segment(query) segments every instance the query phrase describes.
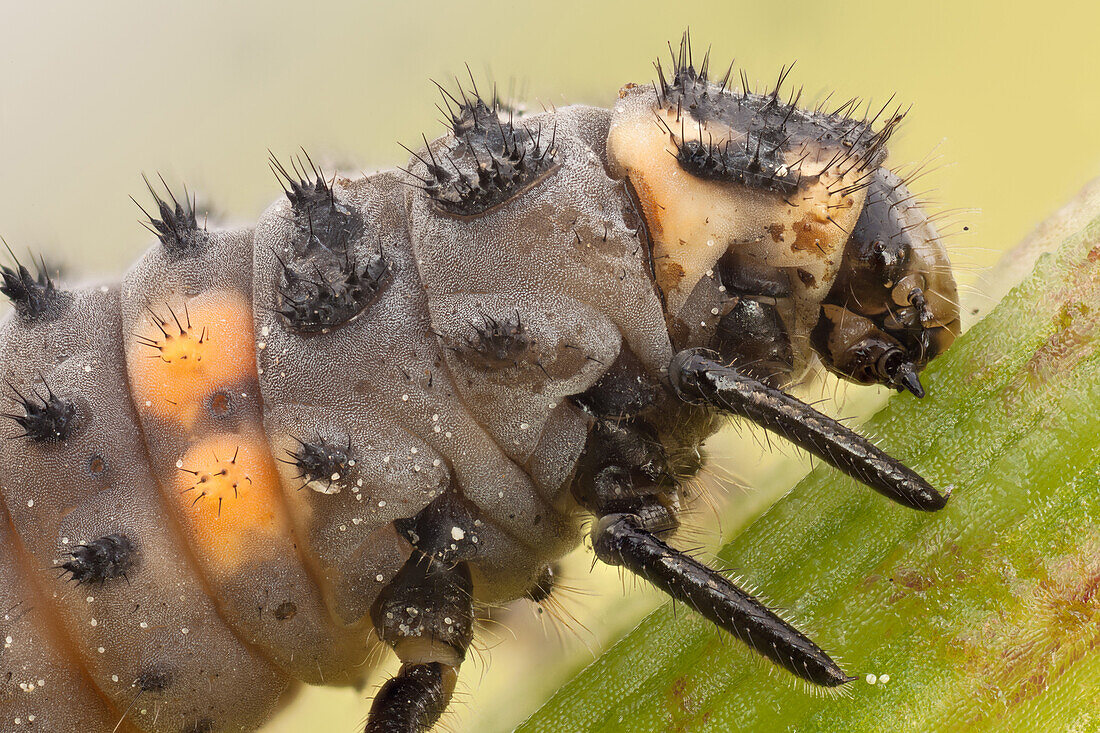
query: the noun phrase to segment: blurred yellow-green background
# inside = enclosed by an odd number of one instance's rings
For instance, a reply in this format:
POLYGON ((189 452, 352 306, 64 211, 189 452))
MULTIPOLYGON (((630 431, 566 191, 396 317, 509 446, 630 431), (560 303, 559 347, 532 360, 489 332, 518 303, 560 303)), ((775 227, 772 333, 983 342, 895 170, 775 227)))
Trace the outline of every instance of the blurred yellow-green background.
MULTIPOLYGON (((1100 95, 1098 89, 1100 6, 1094 3, 926 2, 604 2, 269 2, 2 2, 0 15, 0 233, 14 249, 41 251, 74 278, 114 276, 136 256, 150 240, 128 195, 144 200, 140 173, 162 172, 170 183, 185 182, 228 221, 250 221, 280 192, 265 162, 268 149, 284 155, 303 145, 320 159, 351 172, 405 163, 400 146, 441 133, 432 78, 445 82, 469 64, 477 76, 520 91, 531 107, 583 102, 610 106, 623 83, 650 81, 653 60, 690 25, 697 51, 712 44, 715 68, 734 56, 750 77, 769 84, 782 65, 798 61, 790 78, 812 98, 857 96, 883 102, 893 93, 914 108, 891 148, 895 165, 927 160, 932 171, 916 185, 942 210, 955 211, 951 243, 969 304, 986 285, 979 272, 1100 171, 1100 95)), ((504 731, 531 711, 538 699, 656 603, 654 595, 604 570, 587 579, 589 560, 580 554, 571 561, 565 605, 587 629, 559 643, 557 632, 526 607, 500 615, 474 663, 463 670, 459 710, 446 719, 451 730, 504 731)), ((766 458, 750 433, 718 441, 718 471, 760 488, 752 493, 735 488, 702 513, 699 543, 708 546, 799 475, 800 462, 766 458)), ((366 692, 310 691, 268 729, 355 731, 367 711, 366 692)))

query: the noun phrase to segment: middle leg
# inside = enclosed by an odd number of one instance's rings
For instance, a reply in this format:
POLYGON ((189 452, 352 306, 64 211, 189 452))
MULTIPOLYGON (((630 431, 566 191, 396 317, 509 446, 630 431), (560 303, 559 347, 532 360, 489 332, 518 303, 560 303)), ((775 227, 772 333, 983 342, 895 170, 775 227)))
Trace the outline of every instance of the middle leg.
POLYGON ((599 425, 590 437, 579 499, 598 517, 591 536, 596 557, 607 564, 620 566, 655 585, 676 600, 681 601, 770 660, 811 683, 831 687, 842 685, 852 679, 813 641, 715 569, 668 545, 662 537, 679 527, 676 487, 662 467, 661 451, 650 435, 639 424, 628 421, 599 425))

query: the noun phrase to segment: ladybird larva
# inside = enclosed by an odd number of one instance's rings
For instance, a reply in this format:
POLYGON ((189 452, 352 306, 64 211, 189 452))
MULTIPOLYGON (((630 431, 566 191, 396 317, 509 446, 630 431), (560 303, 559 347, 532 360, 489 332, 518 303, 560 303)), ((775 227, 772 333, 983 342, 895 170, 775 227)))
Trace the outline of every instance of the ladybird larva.
POLYGON ((472 88, 443 92, 450 130, 412 152, 408 167, 351 178, 323 173, 306 154, 269 162, 284 192, 252 228, 217 230, 200 226, 193 199, 152 184, 147 226, 159 240, 114 286, 66 288, 19 262, 3 269, 1 290, 15 305, 0 327, 0 371, 7 384, 12 439, 0 442, 3 669, 9 683, 0 702, 0 729, 170 732, 256 730, 278 707, 293 683, 358 685, 372 638, 393 649, 403 666, 375 695, 365 731, 428 731, 447 708, 482 605, 547 600, 555 593, 555 562, 579 543, 588 517, 595 557, 645 578, 791 673, 819 686, 839 687, 852 679, 818 645, 721 574, 673 547, 682 482, 699 469, 698 448, 731 413, 773 430, 896 502, 921 510, 939 510, 947 500, 921 477, 851 430, 783 392, 818 361, 843 378, 924 394, 918 373, 960 330, 955 287, 942 241, 898 177, 885 168, 886 145, 902 115, 885 107, 870 119, 854 119, 852 109, 803 109, 777 87, 761 94, 708 78, 708 61, 695 68, 687 38, 651 86, 626 85, 612 110, 578 105, 527 116, 472 88))

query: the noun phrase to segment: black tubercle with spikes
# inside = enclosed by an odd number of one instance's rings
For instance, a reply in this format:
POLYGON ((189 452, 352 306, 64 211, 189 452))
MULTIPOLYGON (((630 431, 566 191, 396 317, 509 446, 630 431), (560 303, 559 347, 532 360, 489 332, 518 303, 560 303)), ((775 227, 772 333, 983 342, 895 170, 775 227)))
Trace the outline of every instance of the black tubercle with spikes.
POLYGON ((302 333, 322 333, 341 325, 355 317, 371 302, 382 287, 389 272, 389 264, 381 250, 364 264, 358 264, 348 252, 342 259, 320 257, 311 259, 313 267, 309 269, 301 267, 301 262, 283 263, 283 282, 278 289, 279 300, 278 312, 296 330, 302 333))
POLYGON ((709 50, 697 70, 692 59, 690 36, 684 33, 678 53, 670 49, 673 73, 669 79, 660 60, 655 63, 658 79, 654 86, 659 106, 674 113, 683 126, 678 130, 659 120, 675 140, 679 164, 685 171, 702 178, 732 182, 789 195, 800 184, 799 161, 786 165, 783 153, 798 150, 801 143, 813 141, 836 152, 825 168, 836 168, 843 172, 872 170, 882 164, 886 155, 885 145, 905 115, 899 107, 884 118, 877 132, 873 129, 892 102, 892 98, 869 118, 870 106, 860 119, 853 118, 862 102, 853 98, 830 112, 824 109, 824 102, 812 111, 798 108, 802 90, 793 91, 784 97, 781 89, 792 67, 783 68, 773 89, 762 94, 751 90, 746 74, 742 70, 740 91, 732 87, 733 64, 717 82, 709 79, 709 50), (698 140, 685 140, 685 133, 694 132, 684 123, 687 115, 698 128, 698 140), (716 131, 723 127, 737 132, 731 137, 716 131))
POLYGON ((63 441, 71 435, 78 422, 77 408, 73 402, 57 396, 48 385, 44 384, 45 394, 40 394, 37 388, 32 388, 29 396, 25 395, 9 382, 9 386, 14 394, 14 401, 22 407, 23 413, 4 413, 3 416, 12 420, 24 431, 21 436, 38 443, 50 443, 63 441))
POLYGON ((160 179, 171 203, 162 198, 153 187, 148 178, 143 176, 147 187, 156 205, 156 213, 150 213, 136 201, 132 199, 147 218, 143 225, 155 235, 169 253, 179 256, 195 254, 202 251, 209 241, 209 235, 205 227, 200 228, 197 220, 195 200, 185 189, 182 201, 176 198, 162 177, 160 179))
POLYGON ((271 164, 291 204, 298 234, 288 260, 280 257, 282 277, 277 289, 276 310, 293 329, 301 333, 322 333, 346 323, 365 309, 385 284, 390 268, 381 247, 364 262, 358 261, 353 252, 355 242, 363 236, 364 225, 359 213, 339 201, 333 188, 334 181, 328 181, 304 151, 305 158, 293 158, 290 170, 272 156, 271 164))
POLYGON ((126 576, 137 563, 137 551, 133 543, 123 534, 110 534, 78 546, 71 551, 69 560, 60 566, 79 584, 91 583, 98 584, 126 576))
POLYGON ((0 292, 9 298, 15 309, 22 317, 33 320, 43 320, 57 317, 72 299, 69 293, 56 287, 49 275, 44 260, 40 259, 34 274, 14 256, 8 247, 14 266, 0 266, 0 276, 4 282, 0 286, 0 292))
POLYGON ((270 165, 292 206, 298 231, 302 236, 297 243, 304 251, 319 246, 333 252, 344 253, 353 240, 362 232, 363 226, 362 220, 355 211, 337 200, 333 186, 336 179, 326 180, 324 175, 303 149, 302 156, 292 157, 290 170, 273 155, 270 159, 270 165))
POLYGON ((299 440, 297 449, 286 451, 289 460, 282 461, 298 468, 299 472, 297 478, 304 481, 303 487, 315 483, 319 486, 323 485, 322 493, 335 493, 349 482, 353 476, 355 460, 350 439, 342 446, 331 440, 320 438, 314 441, 307 442, 299 440))
POLYGON ((561 161, 556 145, 556 129, 545 129, 540 123, 524 125, 516 120, 517 113, 503 105, 495 94, 486 102, 473 83, 469 92, 460 87, 457 97, 440 86, 453 138, 433 150, 424 137, 425 149, 423 155, 411 152, 424 164, 424 176, 409 173, 419 180, 418 186, 431 198, 437 211, 456 217, 478 216, 495 209, 534 185, 556 169, 561 161))
POLYGON ((779 154, 780 146, 765 146, 763 136, 747 134, 743 143, 735 144, 729 140, 719 143, 694 140, 679 142, 677 146, 677 159, 682 169, 699 178, 739 183, 754 188, 773 191, 786 195, 796 193, 799 183, 799 175, 788 170, 779 154))
POLYGON ((470 331, 455 349, 464 359, 484 369, 494 369, 517 365, 524 360, 531 348, 531 342, 518 312, 511 316, 501 319, 494 318, 483 311, 480 315, 480 322, 470 321, 470 331))

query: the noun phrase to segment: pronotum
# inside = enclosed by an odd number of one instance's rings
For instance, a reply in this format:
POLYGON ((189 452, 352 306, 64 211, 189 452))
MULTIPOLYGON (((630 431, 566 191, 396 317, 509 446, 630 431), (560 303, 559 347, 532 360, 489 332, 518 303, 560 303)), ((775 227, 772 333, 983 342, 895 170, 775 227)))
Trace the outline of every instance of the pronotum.
POLYGON ((673 546, 687 481, 702 465, 700 446, 732 413, 778 433, 893 500, 921 510, 938 510, 946 499, 910 469, 784 391, 819 365, 856 383, 881 383, 923 397, 918 373, 959 331, 955 286, 943 243, 902 180, 885 168, 886 142, 902 117, 894 110, 859 116, 855 104, 804 110, 782 82, 761 93, 692 61, 687 37, 653 84, 624 86, 612 110, 578 105, 526 116, 471 87, 442 91, 452 129, 412 153, 408 168, 351 178, 323 174, 306 155, 271 164, 286 193, 249 229, 215 230, 199 224, 193 200, 154 190, 148 224, 159 240, 116 285, 67 288, 17 262, 1 272, 13 309, 0 328, 0 369, 8 386, 9 439, 0 443, 3 682, 0 729, 199 732, 257 729, 295 682, 346 685, 362 682, 373 637, 393 649, 403 666, 375 695, 366 731, 426 731, 446 708, 483 604, 545 600, 555 592, 554 562, 578 544, 586 526, 597 558, 643 577, 791 673, 817 685, 836 687, 851 679, 821 648, 726 578, 673 546))

